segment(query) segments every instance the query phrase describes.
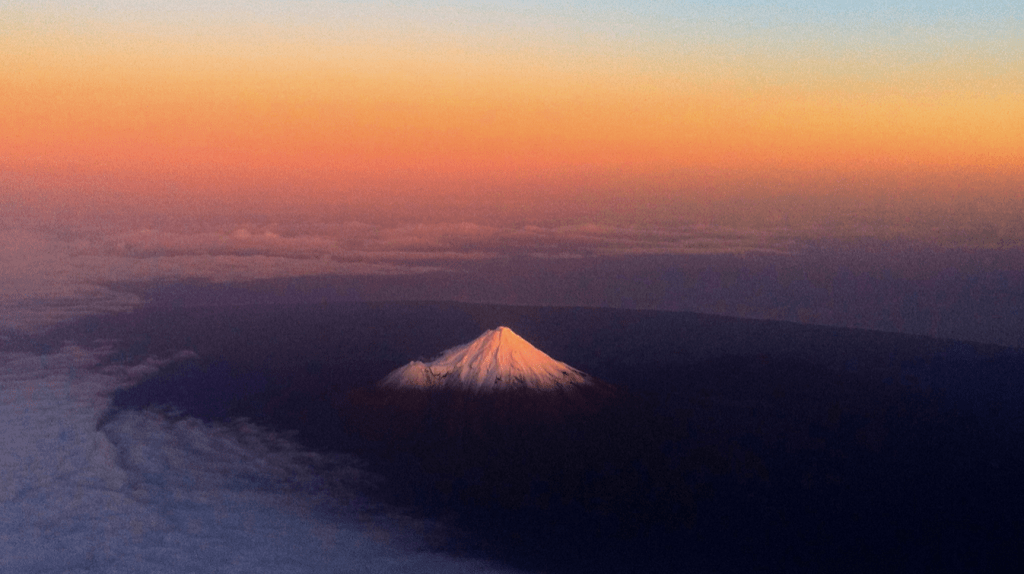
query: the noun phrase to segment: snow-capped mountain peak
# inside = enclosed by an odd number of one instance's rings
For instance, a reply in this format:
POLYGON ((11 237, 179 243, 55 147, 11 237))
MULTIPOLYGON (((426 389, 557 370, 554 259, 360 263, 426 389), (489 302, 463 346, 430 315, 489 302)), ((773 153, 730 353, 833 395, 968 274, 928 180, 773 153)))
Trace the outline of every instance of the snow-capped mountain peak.
POLYGON ((391 388, 448 388, 484 392, 518 389, 551 390, 579 385, 591 384, 592 380, 589 376, 566 364, 552 358, 532 345, 507 327, 502 326, 485 332, 472 342, 449 349, 432 362, 414 361, 392 372, 380 382, 381 386, 391 388))

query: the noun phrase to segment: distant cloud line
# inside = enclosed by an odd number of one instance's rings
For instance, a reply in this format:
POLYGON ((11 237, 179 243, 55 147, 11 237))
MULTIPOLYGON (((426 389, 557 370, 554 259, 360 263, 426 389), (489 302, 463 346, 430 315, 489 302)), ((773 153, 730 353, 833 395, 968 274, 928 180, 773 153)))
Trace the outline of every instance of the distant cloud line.
POLYGON ((513 256, 558 259, 656 254, 667 255, 766 253, 785 254, 799 250, 799 242, 792 233, 704 227, 648 228, 588 224, 552 227, 501 227, 472 224, 423 224, 389 227, 350 222, 333 225, 211 227, 197 231, 152 228, 105 231, 81 229, 44 230, 15 227, 0 230, 0 328, 24 329, 42 326, 88 314, 127 310, 143 303, 136 295, 110 287, 117 283, 197 279, 220 283, 285 277, 399 275, 458 271, 461 263, 513 256))
POLYGON ((963 228, 941 230, 889 228, 830 229, 775 227, 747 228, 716 225, 632 226, 586 223, 552 226, 506 226, 471 223, 425 223, 387 226, 355 222, 317 222, 204 224, 192 223, 192 227, 103 228, 86 226, 53 228, 0 221, 0 329, 32 330, 85 315, 130 310, 144 302, 117 284, 193 280, 223 283, 281 278, 329 276, 398 277, 442 273, 464 273, 474 265, 524 258, 554 262, 655 256, 686 257, 718 256, 799 258, 815 250, 819 241, 870 238, 885 241, 921 241, 940 247, 958 249, 1022 249, 1019 235, 984 229, 963 228))

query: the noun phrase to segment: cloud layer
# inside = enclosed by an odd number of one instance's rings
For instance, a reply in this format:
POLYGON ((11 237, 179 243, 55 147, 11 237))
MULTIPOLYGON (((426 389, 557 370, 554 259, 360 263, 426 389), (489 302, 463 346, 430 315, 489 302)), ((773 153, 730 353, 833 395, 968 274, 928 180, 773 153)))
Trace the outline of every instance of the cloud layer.
POLYGON ((617 225, 592 223, 525 225, 501 222, 384 224, 284 216, 194 220, 148 220, 146 227, 124 218, 108 225, 0 217, 0 342, 13 331, 36 331, 83 315, 129 311, 151 300, 174 304, 196 304, 207 291, 206 303, 348 300, 442 300, 509 304, 591 306, 692 311, 914 333, 1019 345, 1020 270, 1024 249, 1020 225, 1008 220, 1002 228, 980 223, 932 226, 852 220, 840 227, 780 226, 744 227, 705 224, 617 225))
POLYGON ((352 460, 326 457, 303 450, 284 439, 242 421, 226 427, 155 412, 121 412, 97 428, 107 408, 109 393, 174 357, 133 366, 100 367, 103 354, 70 347, 49 355, 0 355, 0 425, 6 432, 0 451, 0 570, 7 572, 71 573, 168 572, 310 573, 315 572, 482 572, 495 570, 482 562, 457 559, 424 550, 424 537, 434 528, 371 506, 358 494, 361 485, 372 479, 352 460))
POLYGON ((512 257, 531 257, 541 259, 571 259, 641 255, 679 255, 763 253, 784 254, 801 248, 797 237, 786 231, 757 231, 705 226, 655 227, 624 227, 590 224, 550 227, 531 226, 507 227, 472 224, 424 224, 385 227, 354 222, 335 224, 216 226, 194 229, 52 229, 9 226, 0 230, 0 328, 32 328, 87 314, 127 310, 143 303, 137 295, 115 285, 127 283, 192 279, 226 282, 288 277, 412 275, 441 272, 459 272, 465 263, 512 257))

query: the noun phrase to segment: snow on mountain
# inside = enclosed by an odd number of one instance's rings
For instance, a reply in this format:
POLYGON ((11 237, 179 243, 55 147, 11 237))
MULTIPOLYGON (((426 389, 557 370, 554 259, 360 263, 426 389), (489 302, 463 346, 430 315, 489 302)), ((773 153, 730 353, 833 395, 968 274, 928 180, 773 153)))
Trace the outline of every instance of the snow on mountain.
POLYGON ((480 392, 519 389, 528 389, 545 391, 580 385, 590 385, 593 381, 589 376, 570 366, 552 358, 529 343, 507 327, 502 326, 485 332, 472 342, 446 350, 439 358, 427 363, 414 361, 394 371, 382 380, 380 386, 388 388, 459 389, 480 392))

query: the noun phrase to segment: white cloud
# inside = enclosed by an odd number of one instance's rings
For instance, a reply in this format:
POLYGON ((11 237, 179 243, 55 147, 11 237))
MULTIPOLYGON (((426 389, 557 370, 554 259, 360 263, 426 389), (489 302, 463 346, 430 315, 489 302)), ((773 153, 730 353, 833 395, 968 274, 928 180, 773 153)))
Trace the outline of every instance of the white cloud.
POLYGON ((368 572, 493 572, 492 565, 426 551, 416 528, 423 525, 368 505, 358 492, 358 486, 371 479, 353 460, 342 457, 331 459, 302 449, 279 436, 241 421, 231 425, 216 425, 154 412, 122 412, 97 429, 112 391, 130 382, 131 378, 179 357, 97 370, 103 354, 70 347, 49 355, 0 355, 0 427, 6 432, 0 448, 0 571, 50 573, 186 572, 299 573, 351 571, 368 572))

